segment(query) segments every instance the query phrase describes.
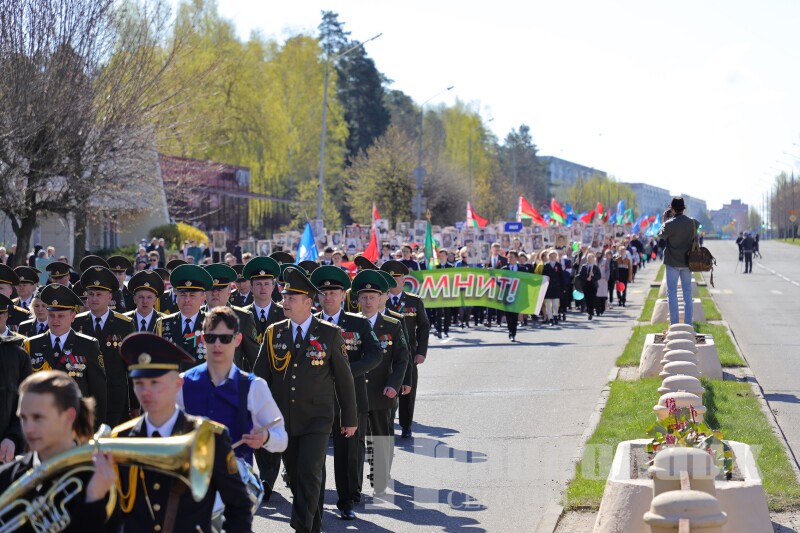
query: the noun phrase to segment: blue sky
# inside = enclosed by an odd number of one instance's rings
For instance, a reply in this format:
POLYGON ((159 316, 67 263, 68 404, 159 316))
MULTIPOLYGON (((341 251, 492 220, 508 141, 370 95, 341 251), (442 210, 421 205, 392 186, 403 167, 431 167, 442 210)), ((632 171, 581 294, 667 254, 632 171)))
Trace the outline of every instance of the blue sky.
POLYGON ((542 155, 553 155, 603 170, 623 181, 640 181, 706 199, 711 210, 736 197, 759 207, 777 172, 800 166, 800 146, 800 48, 796 28, 800 18, 800 1, 685 1, 655 2, 651 0, 447 1, 440 0, 393 2, 357 0, 339 2, 252 0, 218 0, 221 15, 234 21, 243 39, 253 30, 280 40, 297 32, 315 33, 322 9, 336 11, 354 38, 364 40, 380 32, 384 36, 366 45, 378 68, 400 89, 420 103, 451 84, 456 87, 435 101, 449 103, 458 98, 475 106, 501 140, 513 127, 528 123, 542 155))

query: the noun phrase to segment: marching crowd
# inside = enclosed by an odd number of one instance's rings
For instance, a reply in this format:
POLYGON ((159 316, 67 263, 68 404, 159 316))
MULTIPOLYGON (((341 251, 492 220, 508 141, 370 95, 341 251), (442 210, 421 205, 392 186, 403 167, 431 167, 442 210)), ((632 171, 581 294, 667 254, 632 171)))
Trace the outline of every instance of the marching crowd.
MULTIPOLYGON (((107 531, 211 531, 212 514, 225 521, 227 531, 248 531, 259 496, 269 499, 281 475, 293 493, 292 529, 319 532, 325 481, 325 455, 332 435, 337 506, 344 520, 354 520, 366 476, 377 498, 384 497, 391 481, 395 420, 399 418, 402 439, 411 437, 420 364, 425 363, 429 335, 448 336, 451 327, 507 326, 510 340, 515 342, 518 324, 557 326, 573 307, 589 317, 602 316, 609 305, 625 306, 628 283, 662 250, 654 238, 643 243, 635 234, 592 251, 576 243, 571 250, 546 249, 528 255, 517 240, 505 253, 496 242, 484 263, 472 261, 468 248, 438 251, 436 268, 471 267, 538 273, 549 279, 540 314, 528 316, 481 307, 426 309, 422 300, 402 289, 408 272, 426 268, 423 251, 410 243, 393 252, 387 244, 374 264, 360 254, 351 261, 339 250, 326 249, 318 261, 299 262, 287 251, 253 257, 236 249, 214 264, 206 248, 187 246, 175 256, 167 255, 157 238, 134 258, 85 256, 75 270, 52 247, 29 254, 29 266, 9 267, 14 258, 0 248, 0 361, 4 386, 0 401, 0 491, 37 465, 89 439, 102 422, 114 428, 111 436, 161 438, 193 432, 203 416, 215 422, 215 460, 208 493, 197 502, 174 478, 131 464, 115 464, 113 455, 95 451, 93 473, 82 473, 86 497, 65 505, 74 522, 66 530, 78 531, 99 519, 115 484, 121 497, 107 523, 107 531)), ((52 488, 48 479, 32 488, 39 495, 52 488)))

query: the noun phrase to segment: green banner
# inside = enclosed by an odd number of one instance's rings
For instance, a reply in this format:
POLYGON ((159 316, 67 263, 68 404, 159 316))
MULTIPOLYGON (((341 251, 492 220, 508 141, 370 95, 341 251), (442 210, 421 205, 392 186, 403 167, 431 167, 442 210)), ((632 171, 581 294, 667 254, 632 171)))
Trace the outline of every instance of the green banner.
POLYGON ((465 268, 443 268, 434 270, 412 271, 406 279, 405 290, 419 296, 427 308, 483 306, 506 311, 537 315, 542 305, 548 278, 535 274, 495 269, 465 268))

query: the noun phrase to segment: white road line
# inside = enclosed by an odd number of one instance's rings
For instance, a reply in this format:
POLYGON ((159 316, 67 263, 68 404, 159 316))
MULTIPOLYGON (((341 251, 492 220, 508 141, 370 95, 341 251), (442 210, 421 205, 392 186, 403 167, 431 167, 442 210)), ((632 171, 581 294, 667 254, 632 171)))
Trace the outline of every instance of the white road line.
POLYGON ((774 290, 770 290, 771 293, 777 295, 782 295, 783 293, 781 291, 773 289, 774 290))
POLYGON ((793 280, 782 274, 776 271, 775 270, 764 265, 759 262, 757 264, 759 267, 764 269, 776 276, 787 282, 791 283, 792 285, 800 287, 800 282, 793 280))
POLYGON ((454 338, 451 337, 449 337, 441 341, 440 344, 443 344, 449 342, 454 338))

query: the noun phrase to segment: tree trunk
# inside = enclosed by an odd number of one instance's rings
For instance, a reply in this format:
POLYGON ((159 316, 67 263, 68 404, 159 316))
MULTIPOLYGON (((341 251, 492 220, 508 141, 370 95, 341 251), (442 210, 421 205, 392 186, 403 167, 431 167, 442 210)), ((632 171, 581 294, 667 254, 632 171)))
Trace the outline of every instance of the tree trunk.
POLYGON ((30 245, 32 235, 36 225, 36 217, 26 217, 21 220, 19 224, 14 223, 12 218, 12 228, 17 239, 17 250, 14 257, 14 266, 27 265, 27 254, 33 250, 30 245))
POLYGON ((88 217, 85 209, 80 208, 73 211, 75 231, 73 245, 74 243, 74 253, 72 265, 75 271, 79 271, 78 266, 85 253, 86 245, 86 229, 88 221, 88 217))

